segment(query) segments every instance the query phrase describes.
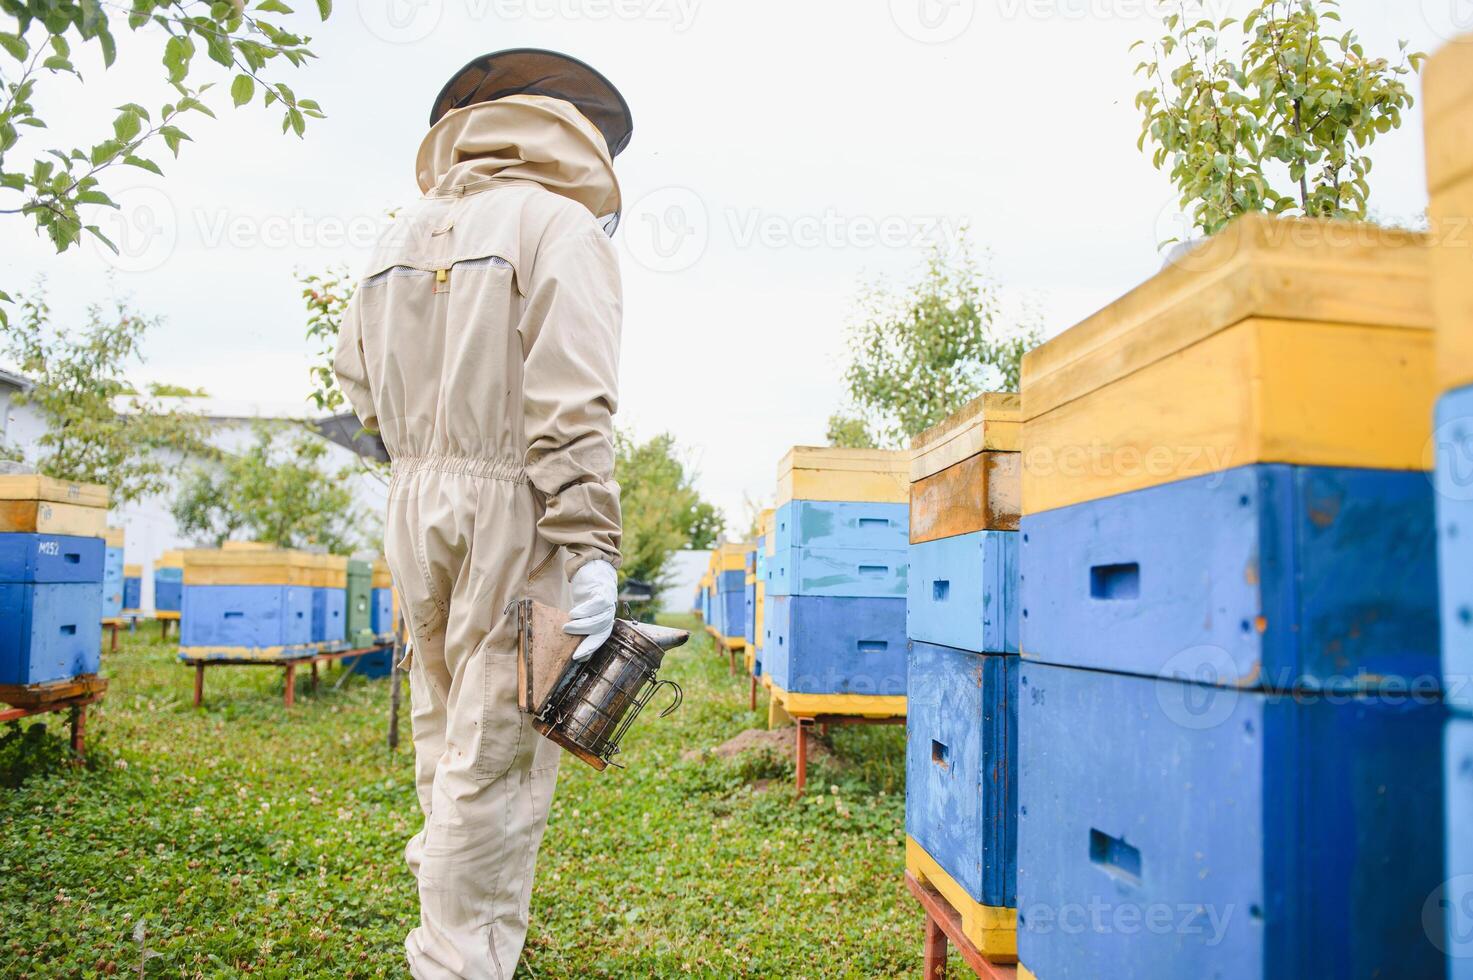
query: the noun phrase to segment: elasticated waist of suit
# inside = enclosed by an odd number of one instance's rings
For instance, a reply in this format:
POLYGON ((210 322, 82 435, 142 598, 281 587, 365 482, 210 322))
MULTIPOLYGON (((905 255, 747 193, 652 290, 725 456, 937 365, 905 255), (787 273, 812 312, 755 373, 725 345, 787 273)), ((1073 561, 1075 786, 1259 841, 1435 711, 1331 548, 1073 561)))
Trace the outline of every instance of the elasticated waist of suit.
POLYGON ((429 471, 524 484, 529 483, 524 467, 517 461, 506 459, 488 459, 442 455, 427 455, 408 457, 395 457, 392 461, 392 471, 395 478, 416 472, 429 471))

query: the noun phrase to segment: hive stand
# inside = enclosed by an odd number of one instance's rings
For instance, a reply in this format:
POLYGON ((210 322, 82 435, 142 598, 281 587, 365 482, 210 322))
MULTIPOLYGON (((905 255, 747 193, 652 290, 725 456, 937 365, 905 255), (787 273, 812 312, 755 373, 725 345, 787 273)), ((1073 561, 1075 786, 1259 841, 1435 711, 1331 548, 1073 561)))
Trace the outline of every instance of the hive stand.
POLYGON ((0 707, 0 723, 16 721, 45 714, 66 711, 70 712, 71 748, 75 756, 74 763, 80 765, 85 761, 85 728, 87 707, 102 700, 108 685, 107 680, 94 674, 36 685, 14 685, 0 686, 0 704, 9 704, 8 708, 0 707))
POLYGON ((176 610, 156 610, 155 617, 159 624, 160 628, 160 641, 167 640, 170 629, 170 623, 179 623, 181 616, 180 612, 176 610))
POLYGON ((195 707, 201 707, 203 700, 205 668, 213 666, 262 666, 283 668, 284 672, 284 706, 289 709, 294 707, 296 671, 298 667, 310 667, 311 690, 315 693, 319 682, 318 665, 397 648, 391 643, 381 643, 361 648, 313 652, 290 657, 266 659, 228 658, 189 658, 181 655, 180 661, 195 668, 193 703, 195 707))
POLYGON ((927 980, 941 980, 945 977, 948 951, 948 942, 953 945, 966 963, 982 980, 1015 980, 1017 972, 1016 966, 996 964, 987 960, 965 936, 960 917, 941 894, 906 871, 904 883, 925 911, 924 976, 927 980))
POLYGON ((795 792, 801 796, 806 786, 808 731, 816 725, 824 736, 833 725, 905 725, 905 697, 894 697, 830 694, 817 695, 787 692, 769 685, 769 728, 775 728, 791 722, 796 734, 795 757, 795 792))

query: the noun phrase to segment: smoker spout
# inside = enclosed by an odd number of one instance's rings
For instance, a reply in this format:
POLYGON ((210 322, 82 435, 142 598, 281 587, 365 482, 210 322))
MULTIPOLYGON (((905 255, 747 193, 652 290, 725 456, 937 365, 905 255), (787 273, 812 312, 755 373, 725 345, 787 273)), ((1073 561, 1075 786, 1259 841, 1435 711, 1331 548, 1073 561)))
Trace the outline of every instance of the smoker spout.
POLYGON ((684 645, 688 640, 690 635, 688 631, 650 624, 634 622, 629 624, 635 629, 657 645, 662 650, 667 651, 684 645))

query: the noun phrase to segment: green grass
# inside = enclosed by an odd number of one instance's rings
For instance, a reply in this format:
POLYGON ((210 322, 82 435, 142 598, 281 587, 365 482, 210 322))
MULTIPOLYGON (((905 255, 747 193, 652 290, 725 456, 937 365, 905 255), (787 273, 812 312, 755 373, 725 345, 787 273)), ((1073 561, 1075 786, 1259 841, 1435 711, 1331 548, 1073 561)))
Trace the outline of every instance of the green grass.
MULTIPOLYGON (((421 820, 413 792, 406 697, 405 744, 395 756, 385 750, 389 684, 352 679, 335 691, 336 671, 315 697, 300 680, 296 709, 282 709, 280 670, 235 667, 210 670, 203 711, 190 705, 191 674, 149 628, 125 638, 123 650, 103 659, 111 691, 90 722, 88 768, 67 767, 61 720, 0 729, 0 976, 137 975, 141 963, 147 976, 402 976, 402 940, 417 918, 416 895, 401 849, 421 820)), ((903 733, 898 727, 837 729, 831 739, 839 764, 810 771, 810 793, 794 799, 789 765, 773 756, 687 757, 766 721, 746 708, 746 680, 733 677, 703 637, 670 656, 664 673, 684 685, 687 703, 669 719, 646 715, 626 740, 626 770, 599 774, 566 756, 538 869, 527 949, 519 976, 542 978, 649 976, 890 976, 920 972, 921 914, 903 886, 903 733)))

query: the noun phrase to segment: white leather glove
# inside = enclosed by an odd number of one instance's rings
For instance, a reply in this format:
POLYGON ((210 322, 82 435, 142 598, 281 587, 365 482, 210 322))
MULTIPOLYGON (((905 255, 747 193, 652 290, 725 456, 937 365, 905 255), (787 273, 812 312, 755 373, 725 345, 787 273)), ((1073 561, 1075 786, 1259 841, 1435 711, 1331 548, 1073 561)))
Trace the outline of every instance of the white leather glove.
POLYGON ((574 661, 584 661, 609 639, 614 625, 617 599, 617 571, 608 561, 595 560, 587 563, 576 571, 571 580, 573 607, 570 613, 571 619, 563 628, 566 634, 585 636, 573 656, 574 661))

